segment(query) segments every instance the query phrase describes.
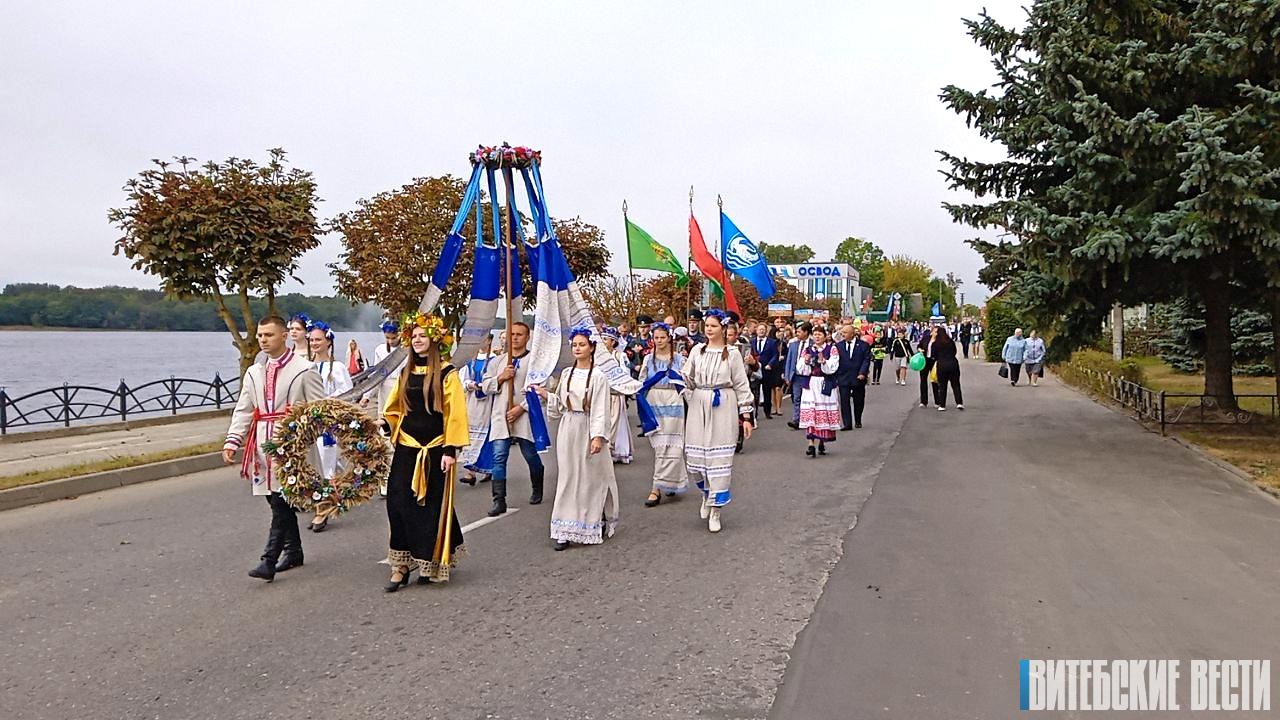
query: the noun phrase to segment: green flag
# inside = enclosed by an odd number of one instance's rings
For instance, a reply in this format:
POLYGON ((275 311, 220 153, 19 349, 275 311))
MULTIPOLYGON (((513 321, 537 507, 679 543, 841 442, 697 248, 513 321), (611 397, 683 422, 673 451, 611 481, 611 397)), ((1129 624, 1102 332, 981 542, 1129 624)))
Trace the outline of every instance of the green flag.
POLYGON ((670 249, 657 242, 643 229, 626 219, 626 227, 630 267, 634 269, 649 269, 672 273, 677 276, 677 287, 684 287, 688 282, 689 278, 684 268, 676 258, 670 249))

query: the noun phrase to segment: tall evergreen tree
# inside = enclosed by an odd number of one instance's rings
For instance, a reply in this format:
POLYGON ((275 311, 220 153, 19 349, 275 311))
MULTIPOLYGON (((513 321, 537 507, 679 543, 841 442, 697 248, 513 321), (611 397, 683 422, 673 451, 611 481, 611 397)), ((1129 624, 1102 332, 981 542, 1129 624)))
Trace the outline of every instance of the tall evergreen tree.
POLYGON ((1261 261, 1274 283, 1280 254, 1280 142, 1275 134, 1280 112, 1280 6, 1269 0, 1040 0, 1031 5, 1024 30, 1002 26, 986 14, 965 23, 973 39, 990 53, 999 79, 992 92, 945 87, 940 98, 984 137, 1003 146, 1007 160, 983 163, 941 151, 950 185, 987 202, 946 205, 956 222, 1007 231, 1014 240, 972 243, 988 262, 980 277, 988 285, 1012 279, 1025 299, 1059 317, 1058 340, 1050 353, 1058 357, 1090 340, 1113 303, 1135 304, 1193 295, 1203 303, 1205 327, 1205 393, 1232 405, 1231 286, 1245 265, 1261 261))

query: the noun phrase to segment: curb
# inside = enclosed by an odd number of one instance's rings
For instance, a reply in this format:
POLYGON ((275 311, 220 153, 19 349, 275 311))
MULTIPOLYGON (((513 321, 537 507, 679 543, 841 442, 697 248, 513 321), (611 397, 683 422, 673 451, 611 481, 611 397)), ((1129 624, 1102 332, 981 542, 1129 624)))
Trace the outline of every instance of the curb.
POLYGON ((0 490, 0 511, 8 510, 63 499, 71 499, 77 496, 120 487, 214 469, 224 466, 220 452, 204 454, 56 480, 8 489, 0 490))

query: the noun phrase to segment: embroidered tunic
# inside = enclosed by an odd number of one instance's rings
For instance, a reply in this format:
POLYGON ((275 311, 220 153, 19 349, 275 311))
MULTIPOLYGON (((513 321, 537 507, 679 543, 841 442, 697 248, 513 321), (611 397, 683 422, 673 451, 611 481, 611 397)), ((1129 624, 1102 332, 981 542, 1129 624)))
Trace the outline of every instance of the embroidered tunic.
POLYGON ((478 357, 459 369, 460 380, 466 396, 467 413, 469 421, 469 445, 460 453, 459 460, 465 468, 474 464, 489 433, 490 423, 494 401, 493 396, 486 393, 481 387, 487 367, 491 361, 491 356, 486 355, 483 359, 478 357))
MULTIPOLYGON (((251 481, 253 495, 266 496, 280 490, 270 459, 263 454, 262 446, 273 438, 276 421, 281 420, 289 406, 302 402, 314 401, 325 397, 320 377, 312 369, 312 363, 288 349, 281 357, 251 366, 245 373, 236 407, 233 411, 224 449, 245 449, 240 475, 251 481)), ((319 468, 319 458, 312 452, 311 461, 319 468)))
POLYGON ((598 544, 614 533, 619 517, 618 489, 608 447, 610 432, 610 394, 608 381, 602 372, 579 369, 571 366, 562 371, 557 389, 548 395, 545 409, 548 419, 560 419, 555 444, 558 472, 556 493, 551 517, 550 534, 552 539, 584 544, 598 544), (606 446, 594 455, 589 453, 591 438, 604 438, 606 446))
MULTIPOLYGON (((668 377, 652 385, 646 397, 658 422, 658 429, 648 435, 655 456, 652 489, 656 491, 682 493, 688 489, 688 477, 684 454, 685 405, 681 392, 683 388, 668 377)), ((684 357, 676 352, 670 361, 658 358, 653 354, 646 356, 642 364, 641 379, 646 380, 659 373, 665 374, 671 371, 680 372, 684 364, 684 357)))
POLYGON ((685 455, 688 474, 703 493, 709 505, 716 507, 728 504, 732 498, 730 489, 739 416, 751 413, 753 399, 743 359, 737 347, 709 350, 704 343, 699 343, 691 351, 682 371, 687 387, 688 408, 685 425, 685 455))

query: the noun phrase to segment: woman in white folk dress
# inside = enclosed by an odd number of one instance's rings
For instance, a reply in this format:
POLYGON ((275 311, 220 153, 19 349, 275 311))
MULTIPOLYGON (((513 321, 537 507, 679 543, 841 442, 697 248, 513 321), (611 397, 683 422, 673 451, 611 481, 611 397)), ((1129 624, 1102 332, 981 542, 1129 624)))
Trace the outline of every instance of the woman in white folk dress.
MULTIPOLYGON (((326 397, 333 397, 353 389, 353 382, 346 366, 334 357, 335 335, 328 325, 321 321, 312 321, 307 334, 314 369, 321 377, 326 397)), ((326 433, 317 442, 323 477, 330 480, 336 476, 339 460, 336 439, 326 433)), ((316 512, 309 528, 316 533, 324 531, 330 518, 337 514, 337 503, 324 501, 316 504, 316 512)))
POLYGON ((467 415, 469 422, 469 444, 459 456, 459 463, 467 472, 466 476, 459 478, 461 482, 473 486, 480 480, 488 479, 487 474, 476 469, 474 465, 488 436, 493 398, 482 391, 481 384, 486 370, 491 359, 490 346, 491 336, 486 335, 475 357, 458 371, 463 389, 466 394, 467 415))
POLYGON ((644 394, 658 424, 657 429, 648 434, 654 453, 654 468, 651 492, 645 502, 646 507, 658 506, 664 493, 668 496, 685 493, 689 484, 684 455, 684 443, 685 407, 683 398, 684 382, 681 372, 685 358, 672 347, 672 329, 663 322, 652 326, 653 351, 642 361, 640 377, 650 388, 644 394))
POLYGON ((830 343, 825 326, 817 326, 812 329, 812 345, 803 350, 796 365, 796 374, 808 376, 808 383, 802 386, 799 425, 805 431, 808 442, 806 456, 826 455, 826 443, 835 440, 842 421, 839 408, 835 377, 839 368, 840 356, 834 344, 830 343))
MULTIPOLYGON (((630 425, 627 420, 627 396, 615 391, 611 391, 610 398, 611 428, 611 455, 614 463, 629 464, 633 458, 633 451, 630 425)), ((607 350, 622 367, 628 367, 626 356, 620 345, 621 336, 616 327, 605 327, 602 331, 607 350)))
POLYGON ((614 534, 619 516, 618 489, 608 449, 610 429, 609 382, 603 373, 594 371, 594 348, 588 328, 576 328, 570 331, 570 346, 575 362, 562 371, 556 390, 551 392, 539 384, 534 389, 544 401, 548 419, 560 419, 555 444, 558 473, 556 493, 551 515, 550 536, 555 542, 554 550, 561 551, 573 544, 599 544, 614 534))
POLYGON ((734 458, 740 420, 745 440, 749 439, 753 431, 752 414, 753 397, 742 356, 737 348, 726 346, 724 327, 727 317, 722 310, 712 308, 702 314, 707 341, 693 346, 683 367, 688 405, 685 427, 685 454, 688 473, 703 494, 700 516, 708 521, 708 529, 713 533, 721 531, 721 509, 731 501, 731 483, 734 458))

